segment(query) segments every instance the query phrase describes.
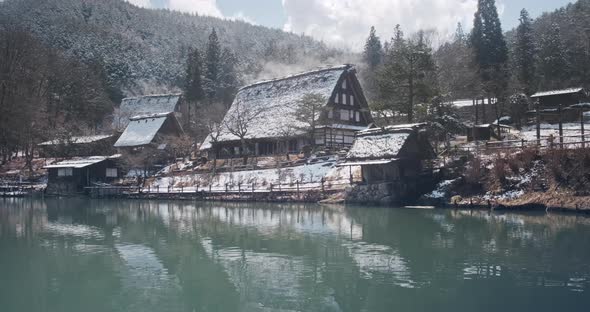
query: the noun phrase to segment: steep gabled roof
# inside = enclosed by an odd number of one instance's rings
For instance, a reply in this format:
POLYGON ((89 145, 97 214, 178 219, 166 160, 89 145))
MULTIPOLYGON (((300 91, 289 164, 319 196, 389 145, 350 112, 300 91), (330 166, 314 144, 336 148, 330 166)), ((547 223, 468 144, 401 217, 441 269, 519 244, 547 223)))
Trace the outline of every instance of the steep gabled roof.
POLYGON ((151 143, 154 139, 167 120, 170 120, 181 130, 177 120, 172 113, 163 113, 161 114, 156 114, 132 117, 128 125, 123 133, 114 146, 117 147, 133 147, 146 145, 151 143))
POLYGON ((162 95, 149 95, 137 97, 132 97, 123 99, 120 106, 116 118, 115 116, 114 124, 115 128, 122 128, 126 126, 129 118, 133 116, 154 114, 158 114, 175 112, 181 98, 181 94, 164 94, 162 95))
POLYGON ((412 134, 412 130, 400 129, 402 130, 386 131, 381 131, 380 133, 372 132, 357 135, 352 147, 346 157, 347 161, 370 160, 377 160, 398 158, 400 152, 408 139, 412 134))
POLYGON ((550 96, 579 93, 583 91, 585 89, 581 88, 568 88, 570 89, 556 90, 546 91, 537 93, 532 95, 531 98, 536 98, 550 96))
MULTIPOLYGON (((224 118, 224 124, 228 123, 238 115, 240 111, 248 111, 255 112, 257 116, 249 123, 247 138, 273 138, 280 137, 283 129, 298 129, 305 128, 306 124, 298 121, 295 115, 301 99, 308 94, 318 94, 326 98, 326 106, 345 73, 352 69, 352 65, 343 65, 335 67, 322 69, 273 80, 259 82, 240 89, 231 107, 224 118)), ((236 141, 240 139, 224 130, 219 138, 219 142, 230 141, 236 141)), ((202 149, 211 148, 209 136, 204 143, 202 149)), ((297 134, 304 134, 300 131, 293 131, 297 134)))

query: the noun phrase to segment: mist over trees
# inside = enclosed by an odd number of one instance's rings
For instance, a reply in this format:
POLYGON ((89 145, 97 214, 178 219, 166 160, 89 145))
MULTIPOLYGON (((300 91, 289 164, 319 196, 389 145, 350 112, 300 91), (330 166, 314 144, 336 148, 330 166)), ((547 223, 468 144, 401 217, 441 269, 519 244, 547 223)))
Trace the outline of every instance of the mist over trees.
POLYGON ((368 36, 363 54, 364 67, 361 76, 373 110, 387 123, 406 121, 422 121, 434 118, 440 106, 457 99, 497 99, 495 117, 506 114, 519 119, 523 114, 521 106, 526 106, 526 99, 522 95, 531 95, 538 91, 572 87, 590 87, 590 0, 580 0, 533 20, 526 9, 522 9, 517 29, 503 32, 494 0, 478 0, 478 9, 474 16, 472 31, 466 35, 463 25, 459 24, 454 37, 435 48, 430 42, 430 33, 422 31, 407 36, 402 32, 403 25, 395 26, 393 39, 385 40, 378 37, 378 30, 372 27, 368 36))

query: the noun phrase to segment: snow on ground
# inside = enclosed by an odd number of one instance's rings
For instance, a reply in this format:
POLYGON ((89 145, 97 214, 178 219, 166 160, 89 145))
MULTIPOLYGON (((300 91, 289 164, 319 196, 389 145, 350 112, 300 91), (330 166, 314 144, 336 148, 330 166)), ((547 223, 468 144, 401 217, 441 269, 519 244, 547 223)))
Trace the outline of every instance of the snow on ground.
POLYGON ((456 179, 452 180, 446 180, 439 183, 435 189, 435 190, 428 194, 424 195, 425 198, 434 199, 442 199, 446 197, 452 185, 459 181, 461 179, 456 179))
MULTIPOLYGON (((581 127, 580 123, 563 123, 564 137, 564 143, 581 142, 581 127), (568 136, 577 136, 575 137, 566 137, 568 136)), ((547 144, 547 140, 550 135, 554 135, 554 142, 555 144, 559 143, 559 124, 550 124, 542 123, 541 126, 541 136, 542 144, 545 145, 547 144)), ((529 126, 523 127, 520 133, 522 139, 524 139, 530 143, 535 143, 537 139, 536 125, 529 126)), ((588 133, 586 140, 590 140, 590 133, 588 133)), ((590 125, 587 125, 589 129, 590 129, 590 125)))
POLYGON ((291 187, 295 186, 298 180, 302 187, 321 187, 322 177, 327 188, 332 184, 342 186, 350 181, 351 171, 355 180, 360 179, 360 167, 336 167, 336 163, 334 160, 292 167, 231 172, 222 172, 215 175, 205 174, 188 173, 184 175, 169 177, 159 177, 152 183, 151 187, 158 187, 162 189, 183 187, 186 192, 197 190, 197 186, 202 190, 208 190, 210 186, 212 191, 224 191, 227 185, 230 190, 237 190, 240 184, 242 190, 251 190, 253 183, 256 190, 269 190, 272 183, 273 189, 277 189, 279 184, 284 187, 291 187))

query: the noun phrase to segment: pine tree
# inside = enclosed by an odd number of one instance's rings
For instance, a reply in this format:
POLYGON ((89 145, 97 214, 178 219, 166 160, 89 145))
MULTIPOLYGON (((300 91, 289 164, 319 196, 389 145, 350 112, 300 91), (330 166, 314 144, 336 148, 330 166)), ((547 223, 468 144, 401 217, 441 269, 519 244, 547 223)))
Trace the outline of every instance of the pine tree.
POLYGON ((395 34, 392 40, 390 52, 386 59, 383 69, 379 74, 379 87, 382 98, 386 98, 390 99, 390 106, 392 110, 404 113, 407 117, 408 122, 414 122, 414 113, 416 100, 427 102, 436 92, 435 65, 432 56, 432 52, 425 40, 424 32, 419 32, 414 40, 404 40, 404 34, 398 24, 395 30, 395 34))
POLYGON ((542 88, 549 89, 565 87, 566 82, 567 64, 566 54, 561 35, 560 27, 555 22, 552 26, 550 31, 542 37, 541 42, 539 65, 542 78, 542 88))
POLYGON ((240 84, 238 77, 237 71, 237 67, 238 63, 237 59, 233 52, 228 48, 224 48, 221 57, 221 63, 218 82, 217 91, 217 98, 226 106, 230 105, 237 91, 240 84))
POLYGON ((185 76, 184 95, 188 105, 188 114, 187 118, 188 126, 188 130, 193 129, 192 125, 193 121, 191 116, 197 107, 197 103, 202 100, 205 96, 202 83, 202 62, 199 50, 195 48, 190 50, 188 55, 186 72, 185 76))
POLYGON ((219 77, 220 67, 221 49, 218 37, 215 29, 213 29, 209 37, 206 49, 205 60, 205 78, 204 85, 206 94, 210 101, 212 101, 215 99, 218 81, 219 77))
POLYGON ((517 70, 518 80, 525 94, 530 95, 534 91, 535 69, 535 51, 534 36, 532 26, 532 21, 527 11, 523 9, 520 16, 520 24, 517 29, 515 49, 515 65, 517 70))
POLYGON ((508 48, 502 30, 495 2, 495 0, 478 0, 478 11, 475 13, 474 26, 471 37, 471 44, 474 51, 476 64, 478 65, 480 75, 486 91, 496 96, 500 96, 506 86, 506 65, 508 58, 508 48))
POLYGON ((376 31, 374 26, 372 26, 370 32, 369 36, 366 41, 365 48, 363 55, 364 60, 367 65, 372 72, 381 63, 383 54, 383 49, 382 44, 380 38, 376 35, 376 31))
POLYGON ((204 96, 204 93, 202 83, 202 62, 200 53, 198 49, 195 48, 190 50, 188 55, 186 72, 185 77, 184 91, 185 99, 190 102, 196 102, 202 100, 204 96))

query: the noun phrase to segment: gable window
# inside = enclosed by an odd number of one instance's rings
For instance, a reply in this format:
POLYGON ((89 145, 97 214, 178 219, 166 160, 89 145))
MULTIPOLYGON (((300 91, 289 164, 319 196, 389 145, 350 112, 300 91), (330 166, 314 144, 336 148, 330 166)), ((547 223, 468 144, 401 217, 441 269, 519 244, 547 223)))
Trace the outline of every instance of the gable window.
POLYGON ((350 105, 354 106, 354 96, 350 96, 350 105))
POLYGON ((107 168, 106 171, 106 177, 111 178, 116 178, 118 177, 118 173, 116 168, 107 168))
POLYGON ((347 94, 343 94, 343 103, 341 104, 346 105, 347 105, 347 100, 348 96, 347 94))
POLYGON ((333 119, 333 114, 334 116, 333 109, 329 109, 328 112, 328 117, 329 119, 333 119))
POLYGON ((339 102, 339 98, 340 94, 336 94, 334 101, 337 105, 339 102))
POLYGON ((360 112, 356 111, 358 112, 355 112, 355 118, 356 122, 360 122, 360 112))
POLYGON ((348 110, 341 110, 340 113, 340 119, 344 121, 348 120, 350 119, 350 115, 348 110))
POLYGON ((348 81, 344 80, 342 85, 342 89, 346 90, 347 86, 347 82, 348 81))
POLYGON ((61 177, 66 177, 73 176, 73 168, 58 168, 58 176, 61 177))

